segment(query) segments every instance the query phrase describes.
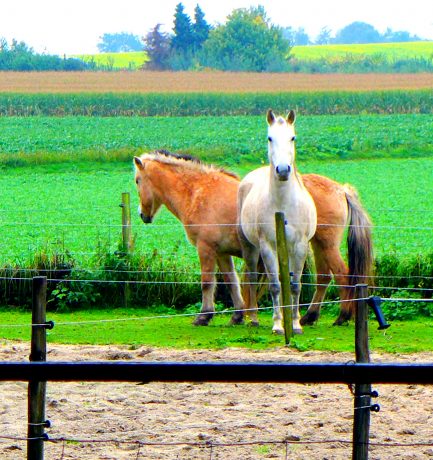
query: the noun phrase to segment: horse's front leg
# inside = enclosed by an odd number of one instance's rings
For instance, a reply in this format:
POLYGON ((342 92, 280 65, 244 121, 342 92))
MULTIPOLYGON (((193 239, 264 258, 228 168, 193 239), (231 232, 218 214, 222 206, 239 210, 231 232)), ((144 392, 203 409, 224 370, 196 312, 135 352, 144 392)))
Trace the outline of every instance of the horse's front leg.
POLYGON ((279 279, 277 258, 276 254, 268 244, 262 243, 261 248, 261 255, 269 280, 269 290, 272 298, 273 306, 273 327, 272 329, 273 333, 282 335, 284 332, 282 312, 280 305, 281 305, 280 296, 281 287, 279 279))
POLYGON ((242 324, 244 321, 244 316, 243 312, 244 308, 244 302, 241 293, 239 281, 234 265, 232 257, 228 255, 219 255, 217 258, 218 265, 223 275, 224 282, 228 286, 233 303, 234 307, 234 311, 231 320, 231 324, 242 324))
POLYGON ((215 282, 215 273, 216 255, 214 249, 207 244, 198 241, 197 246, 201 268, 202 305, 201 312, 194 320, 193 324, 199 326, 207 326, 213 317, 215 312, 214 305, 214 296, 216 283, 215 282))
POLYGON ((290 285, 290 292, 292 307, 292 316, 293 334, 302 334, 303 332, 300 320, 299 303, 302 285, 301 280, 303 270, 308 251, 308 241, 303 241, 296 244, 293 253, 289 253, 289 270, 293 273, 290 285))

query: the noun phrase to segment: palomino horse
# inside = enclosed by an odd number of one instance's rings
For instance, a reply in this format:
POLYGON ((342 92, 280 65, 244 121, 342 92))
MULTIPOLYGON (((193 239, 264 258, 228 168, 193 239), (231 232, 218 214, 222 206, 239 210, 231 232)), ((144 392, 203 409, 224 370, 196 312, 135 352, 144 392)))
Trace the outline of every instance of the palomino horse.
MULTIPOLYGON (((183 224, 189 241, 197 248, 201 267, 202 299, 202 314, 195 318, 195 325, 207 325, 214 312, 215 267, 217 263, 230 290, 231 297, 236 311, 241 311, 244 305, 237 276, 231 255, 241 256, 236 223, 236 199, 239 182, 237 176, 223 170, 201 164, 190 157, 171 154, 163 150, 134 158, 136 173, 135 177, 140 200, 139 213, 144 223, 150 223, 161 205, 165 205, 183 224)), ((237 314, 241 319, 243 313, 237 314)))
POLYGON ((238 197, 238 212, 240 241, 247 270, 247 278, 249 286, 249 304, 245 306, 250 312, 257 307, 256 296, 258 279, 257 272, 258 261, 261 257, 269 280, 269 288, 274 308, 273 321, 273 333, 284 334, 280 297, 281 288, 278 273, 278 266, 275 219, 275 212, 283 212, 286 220, 285 229, 287 244, 289 269, 292 273, 290 296, 293 313, 293 333, 298 334, 302 333, 299 311, 299 301, 301 290, 301 278, 305 262, 309 249, 309 241, 316 232, 317 218, 316 209, 313 199, 304 185, 295 167, 295 114, 292 109, 286 118, 276 117, 270 109, 267 114, 268 130, 268 153, 269 165, 250 172, 240 183, 238 197))
MULTIPOLYGON (((235 308, 243 307, 236 276, 232 271, 231 255, 241 257, 241 248, 236 228, 237 220, 237 199, 239 178, 232 173, 207 165, 188 155, 178 155, 163 151, 157 151, 134 158, 135 168, 135 178, 140 199, 139 213, 144 223, 151 223, 160 206, 165 205, 182 223, 189 239, 197 248, 201 265, 203 293, 202 312, 209 313, 196 317, 195 324, 207 324, 212 317, 215 280, 213 273, 217 261, 230 288, 235 308)), ((352 189, 319 175, 305 174, 303 181, 316 203, 318 222, 317 230, 311 242, 314 254, 318 285, 311 305, 301 321, 302 324, 311 324, 318 320, 327 287, 333 275, 340 288, 341 310, 335 324, 342 324, 351 318, 355 303, 347 301, 353 296, 353 290, 349 285, 355 284, 358 277, 368 276, 371 265, 371 237, 368 217, 352 189), (339 253, 345 229, 349 225, 347 240, 349 269, 339 253)), ((243 315, 241 311, 233 315, 232 322, 237 323, 242 321, 243 315)))

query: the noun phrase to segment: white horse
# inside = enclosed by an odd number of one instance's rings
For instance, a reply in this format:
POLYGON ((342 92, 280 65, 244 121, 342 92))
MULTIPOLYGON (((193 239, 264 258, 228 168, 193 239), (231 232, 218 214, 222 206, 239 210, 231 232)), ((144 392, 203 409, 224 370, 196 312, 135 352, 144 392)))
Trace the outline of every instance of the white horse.
POLYGON ((268 155, 270 165, 250 172, 241 182, 238 195, 239 232, 243 255, 246 263, 247 279, 249 286, 249 298, 247 308, 253 311, 252 322, 258 324, 257 315, 256 285, 257 281, 257 263, 261 256, 269 279, 274 311, 273 318, 273 333, 284 334, 280 304, 280 287, 276 249, 275 212, 284 212, 286 222, 285 226, 288 250, 289 269, 293 274, 291 285, 291 304, 293 308, 293 333, 302 334, 299 312, 299 300, 301 288, 301 277, 309 246, 309 241, 315 234, 317 221, 316 208, 312 198, 306 189, 295 167, 295 132, 294 128, 295 114, 293 110, 285 118, 276 116, 270 109, 267 113, 268 133, 268 155))

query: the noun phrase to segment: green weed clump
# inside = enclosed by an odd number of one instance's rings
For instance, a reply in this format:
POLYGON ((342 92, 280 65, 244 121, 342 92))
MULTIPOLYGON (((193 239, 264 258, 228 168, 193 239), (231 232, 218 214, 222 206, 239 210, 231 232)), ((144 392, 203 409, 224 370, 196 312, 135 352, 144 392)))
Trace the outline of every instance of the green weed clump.
MULTIPOLYGON (((31 277, 36 276, 48 276, 48 310, 60 312, 106 308, 134 307, 141 308, 164 307, 170 311, 198 312, 200 308, 201 288, 199 276, 190 272, 186 266, 182 270, 170 257, 164 256, 156 250, 150 254, 138 254, 126 255, 121 250, 112 252, 101 246, 92 262, 92 268, 81 269, 78 263, 68 256, 56 254, 50 256, 45 253, 38 253, 28 268, 3 267, 0 271, 0 295, 4 305, 17 306, 21 309, 29 309, 31 305, 31 277)), ((433 304, 419 299, 431 299, 433 290, 433 252, 426 254, 402 259, 392 255, 383 255, 375 261, 376 286, 375 295, 395 300, 386 301, 381 305, 387 320, 406 320, 421 316, 433 317, 433 304)), ((314 291, 314 275, 308 263, 304 273, 304 284, 301 299, 301 305, 310 302, 314 291)), ((216 300, 220 305, 219 309, 232 306, 225 287, 219 286, 216 300)), ((338 299, 338 291, 331 286, 327 299, 338 299)), ((262 306, 272 306, 266 292, 260 301, 262 306)), ((338 314, 337 308, 334 306, 325 310, 338 314)))
POLYGON ((156 249, 150 254, 125 254, 121 249, 113 252, 100 245, 94 256, 87 263, 91 268, 81 268, 79 263, 67 254, 48 254, 44 251, 37 252, 26 267, 9 265, 0 269, 0 296, 3 304, 27 309, 31 307, 32 295, 32 276, 46 276, 48 280, 47 304, 48 310, 65 311, 106 307, 113 308, 129 305, 148 307, 164 305, 170 308, 178 309, 187 305, 195 304, 201 297, 200 279, 189 271, 187 267, 182 270, 168 257, 164 257, 156 249))
POLYGON ((385 315, 389 320, 398 319, 402 320, 411 319, 418 316, 433 316, 433 305, 432 301, 433 295, 433 251, 425 254, 405 257, 400 257, 396 254, 385 254, 376 259, 375 266, 378 288, 375 293, 385 298, 394 299, 383 303, 382 309, 385 315), (425 299, 430 300, 424 302, 419 299, 425 299))

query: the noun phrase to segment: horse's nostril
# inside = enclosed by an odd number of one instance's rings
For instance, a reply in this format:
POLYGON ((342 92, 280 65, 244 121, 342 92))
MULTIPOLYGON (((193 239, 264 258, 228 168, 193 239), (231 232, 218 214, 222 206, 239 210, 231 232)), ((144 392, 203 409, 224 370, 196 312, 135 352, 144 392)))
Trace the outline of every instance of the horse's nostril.
POLYGON ((281 178, 287 178, 290 173, 291 169, 290 165, 286 164, 288 165, 279 165, 276 167, 276 171, 277 175, 281 178))

